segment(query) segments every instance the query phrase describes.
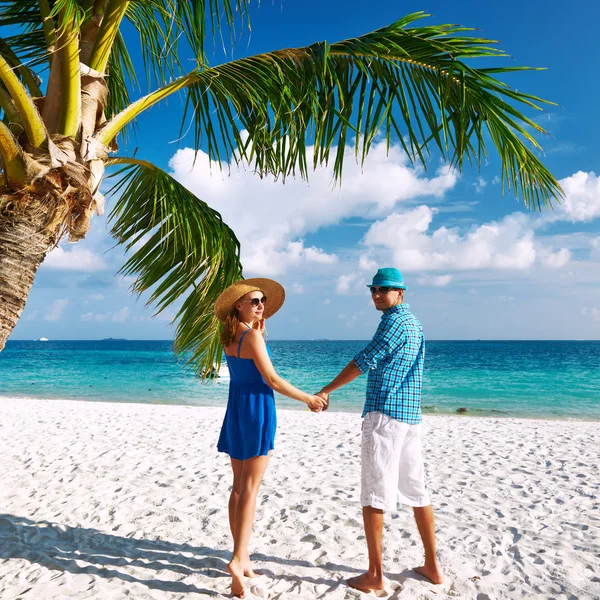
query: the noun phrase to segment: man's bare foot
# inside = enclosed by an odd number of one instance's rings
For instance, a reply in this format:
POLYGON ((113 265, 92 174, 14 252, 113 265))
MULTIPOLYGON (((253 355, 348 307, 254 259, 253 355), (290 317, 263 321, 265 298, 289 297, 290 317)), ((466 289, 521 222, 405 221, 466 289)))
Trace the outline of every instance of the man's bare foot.
POLYGON ((381 590, 385 588, 383 577, 373 576, 367 572, 359 576, 349 579, 347 583, 352 588, 368 593, 373 590, 381 590))
POLYGON ((434 584, 439 584, 443 583, 443 577, 441 569, 436 565, 433 566, 427 565, 421 567, 417 567, 412 569, 417 573, 425 577, 434 584))
POLYGON ((232 577, 231 592, 234 597, 241 598, 245 598, 245 590, 243 580, 244 573, 244 569, 240 563, 234 558, 227 566, 227 570, 232 577))

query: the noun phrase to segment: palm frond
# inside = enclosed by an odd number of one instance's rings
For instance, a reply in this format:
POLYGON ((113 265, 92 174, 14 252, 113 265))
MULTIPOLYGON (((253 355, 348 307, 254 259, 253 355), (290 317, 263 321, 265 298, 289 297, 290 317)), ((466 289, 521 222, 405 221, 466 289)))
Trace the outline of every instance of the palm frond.
POLYGON ((205 49, 207 36, 211 31, 213 38, 223 30, 228 29, 232 35, 235 30, 236 17, 245 26, 248 21, 248 0, 197 0, 193 2, 183 2, 179 0, 130 0, 125 17, 139 33, 141 43, 140 48, 149 85, 157 83, 161 84, 173 77, 189 70, 189 66, 184 69, 179 59, 181 41, 186 41, 194 57, 197 64, 206 64, 205 49))
POLYGON ((452 25, 407 27, 425 14, 417 13, 373 33, 333 44, 321 43, 303 48, 282 50, 250 57, 198 71, 188 89, 187 111, 193 112, 196 148, 205 147, 211 158, 220 161, 232 155, 247 159, 259 173, 272 173, 283 178, 298 171, 302 177, 308 177, 307 143, 314 143, 314 166, 333 160, 335 177, 341 177, 345 146, 353 142, 358 159, 363 162, 376 135, 383 131, 389 144, 393 137, 399 140, 410 159, 426 166, 427 154, 434 145, 448 162, 461 168, 465 160, 480 164, 488 152, 486 142, 490 140, 502 159, 502 180, 519 195, 528 206, 539 208, 562 196, 562 189, 535 153, 541 149, 531 131, 544 134, 544 130, 522 111, 542 109, 541 105, 552 103, 514 89, 493 76, 514 71, 515 67, 478 69, 470 66, 474 59, 506 57, 506 53, 495 46, 496 41, 462 35, 469 29, 452 25), (241 127, 249 132, 245 143, 240 134, 241 127))
POLYGON ((0 0, 0 30, 12 32, 3 39, 9 48, 31 69, 41 65, 45 65, 48 61, 48 55, 46 41, 43 29, 40 8, 37 0, 0 0))
MULTIPOLYGON (((133 64, 122 34, 118 32, 109 60, 106 81, 109 93, 107 103, 105 109, 105 114, 109 119, 123 110, 130 104, 129 85, 138 86, 139 84, 133 64)), ((132 128, 130 127, 122 131, 126 142, 132 128)))
POLYGON ((147 82, 149 86, 169 80, 174 74, 182 72, 178 56, 178 47, 181 34, 180 24, 176 16, 164 0, 144 0, 140 1, 130 1, 124 18, 137 30, 140 40, 140 50, 144 65, 147 82))
POLYGON ((70 23, 71 28, 79 29, 86 16, 86 9, 84 0, 55 0, 52 7, 50 15, 52 17, 56 17, 60 14, 62 23, 70 23))
POLYGON ((222 220, 219 214, 166 173, 148 162, 132 159, 114 159, 109 163, 123 166, 111 176, 119 179, 109 193, 118 200, 109 218, 112 226, 112 234, 130 255, 120 272, 125 275, 136 275, 133 291, 140 293, 150 290, 148 302, 154 304, 160 313, 181 299, 185 298, 176 316, 175 349, 201 376, 221 360, 221 347, 217 336, 218 322, 213 312, 213 305, 220 292, 231 283, 241 278, 241 266, 239 256, 239 243, 233 232, 222 220))

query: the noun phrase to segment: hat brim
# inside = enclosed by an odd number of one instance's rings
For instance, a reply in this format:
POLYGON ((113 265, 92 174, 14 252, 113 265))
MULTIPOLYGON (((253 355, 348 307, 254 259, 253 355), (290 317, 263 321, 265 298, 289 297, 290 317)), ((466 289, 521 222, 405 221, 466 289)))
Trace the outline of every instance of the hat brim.
POLYGON ((264 278, 251 278, 236 282, 228 287, 220 294, 215 303, 214 310, 215 314, 220 321, 225 321, 228 315, 230 315, 236 302, 249 292, 262 291, 267 298, 267 302, 264 308, 263 317, 266 319, 271 317, 280 309, 284 302, 285 298, 285 291, 282 285, 272 279, 264 278))
POLYGON ((403 284, 399 284, 396 282, 388 280, 384 280, 376 283, 367 284, 367 288, 374 287, 390 287, 396 289, 406 290, 407 288, 403 284))

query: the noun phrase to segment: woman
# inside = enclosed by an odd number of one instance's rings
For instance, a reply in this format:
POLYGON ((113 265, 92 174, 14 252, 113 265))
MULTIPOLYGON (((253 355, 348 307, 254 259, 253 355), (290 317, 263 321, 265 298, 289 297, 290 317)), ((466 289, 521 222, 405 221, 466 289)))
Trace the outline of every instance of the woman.
POLYGON ((317 412, 324 408, 326 402, 320 397, 304 393, 276 374, 271 362, 269 350, 264 340, 265 320, 277 312, 282 305, 285 297, 284 288, 278 283, 270 279, 256 278, 236 282, 221 293, 215 305, 215 314, 223 324, 221 338, 230 374, 230 385, 227 409, 218 444, 218 450, 230 456, 233 473, 233 485, 229 503, 229 521, 234 543, 233 557, 227 568, 232 577, 232 595, 241 598, 245 597, 243 577, 255 577, 250 560, 248 545, 254 521, 257 493, 268 464, 270 453, 273 449, 276 426, 274 390, 293 399, 306 403, 312 411, 317 412))

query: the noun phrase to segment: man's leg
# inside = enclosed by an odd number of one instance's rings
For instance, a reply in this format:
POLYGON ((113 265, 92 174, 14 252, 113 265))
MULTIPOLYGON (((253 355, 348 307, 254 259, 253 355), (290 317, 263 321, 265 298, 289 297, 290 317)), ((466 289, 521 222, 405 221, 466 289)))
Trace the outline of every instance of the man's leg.
POLYGON ((434 524, 434 517, 432 505, 421 507, 414 507, 414 515, 418 530, 424 547, 425 555, 425 562, 424 566, 415 568, 416 572, 425 577, 435 584, 441 584, 443 580, 442 572, 437 562, 436 551, 436 544, 434 524))
POLYGON ((361 591, 368 592, 371 590, 379 590, 384 589, 384 582, 382 568, 382 543, 384 515, 383 510, 378 509, 368 506, 363 507, 363 517, 364 527, 368 549, 369 565, 368 571, 361 575, 348 580, 348 584, 352 587, 361 591))

